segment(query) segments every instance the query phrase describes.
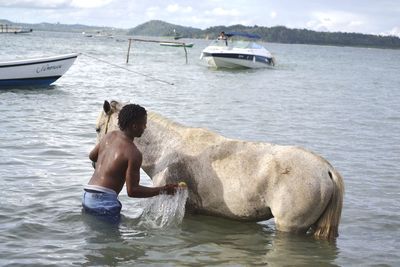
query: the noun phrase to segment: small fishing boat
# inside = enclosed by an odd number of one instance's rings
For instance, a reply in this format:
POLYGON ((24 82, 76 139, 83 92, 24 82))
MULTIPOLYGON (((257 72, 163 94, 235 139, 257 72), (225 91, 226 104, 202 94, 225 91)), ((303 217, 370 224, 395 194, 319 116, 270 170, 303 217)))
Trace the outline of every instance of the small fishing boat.
POLYGON ((194 43, 186 43, 170 42, 163 42, 159 44, 162 46, 179 47, 186 47, 190 48, 194 46, 194 43))
POLYGON ((210 66, 218 68, 262 68, 275 65, 275 61, 270 52, 261 45, 250 40, 253 39, 260 39, 258 35, 243 33, 238 33, 228 33, 214 41, 202 51, 200 58, 205 60, 208 64, 210 66), (239 40, 232 39, 237 36, 239 40))
POLYGON ((9 88, 25 86, 31 86, 35 87, 40 86, 40 87, 47 86, 54 82, 62 76, 72 65, 78 56, 78 53, 71 53, 62 55, 47 57, 20 60, 4 62, 0 62, 0 88, 9 88))

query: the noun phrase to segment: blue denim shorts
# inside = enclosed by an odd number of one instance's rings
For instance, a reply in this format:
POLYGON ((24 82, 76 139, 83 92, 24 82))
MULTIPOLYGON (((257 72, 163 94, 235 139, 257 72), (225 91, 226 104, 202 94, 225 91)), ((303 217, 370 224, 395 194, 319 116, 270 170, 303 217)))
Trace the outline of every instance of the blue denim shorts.
POLYGON ((122 207, 121 203, 118 199, 118 195, 115 193, 103 192, 91 189, 83 189, 85 190, 83 195, 82 204, 84 211, 88 213, 99 217, 112 222, 118 222, 120 219, 120 212, 122 207))

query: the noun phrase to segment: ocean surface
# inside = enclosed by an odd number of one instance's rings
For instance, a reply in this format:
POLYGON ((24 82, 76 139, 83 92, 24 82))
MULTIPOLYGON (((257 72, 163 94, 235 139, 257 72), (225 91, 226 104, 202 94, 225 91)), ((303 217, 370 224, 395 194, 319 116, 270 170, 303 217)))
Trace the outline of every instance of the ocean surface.
MULTIPOLYGON (((125 36, 110 38, 86 37, 78 33, 34 32, 28 35, 0 35, 0 61, 77 52, 82 53, 68 72, 48 89, 32 90, 20 89, 0 90, 0 266, 42 265, 51 266, 343 266, 400 266, 400 50, 265 43, 266 48, 276 57, 277 67, 268 69, 231 71, 210 69, 199 60, 200 53, 209 43, 205 40, 187 40, 196 44, 188 50, 188 65, 183 48, 162 47, 154 43, 132 43, 129 64, 125 64, 128 44, 125 36), (203 127, 230 138, 306 147, 324 157, 343 175, 345 183, 345 198, 338 239, 333 243, 276 231, 273 220, 256 223, 244 223, 208 216, 186 215, 181 223, 166 227, 157 227, 142 223, 140 216, 148 200, 128 198, 125 189, 121 194, 123 220, 120 225, 112 227, 81 213, 82 186, 90 179, 93 170, 87 155, 96 142, 95 122, 104 100, 128 101, 140 104, 186 126, 203 127)), ((150 186, 152 181, 142 172, 142 184, 150 186)))

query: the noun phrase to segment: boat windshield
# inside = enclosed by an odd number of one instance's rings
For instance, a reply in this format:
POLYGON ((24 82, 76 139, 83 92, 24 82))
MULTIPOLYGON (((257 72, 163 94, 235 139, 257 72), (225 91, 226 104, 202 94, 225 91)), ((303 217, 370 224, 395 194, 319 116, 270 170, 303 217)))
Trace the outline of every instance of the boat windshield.
POLYGON ((232 41, 230 42, 230 46, 237 48, 250 49, 258 49, 262 48, 262 46, 257 44, 253 42, 246 41, 240 40, 236 41, 232 41))
POLYGON ((239 40, 224 40, 216 39, 218 40, 213 40, 211 44, 212 46, 225 47, 232 48, 251 49, 261 49, 265 48, 263 46, 251 41, 239 40))
POLYGON ((216 39, 215 41, 214 39, 210 45, 215 46, 227 46, 227 40, 220 39, 216 39))

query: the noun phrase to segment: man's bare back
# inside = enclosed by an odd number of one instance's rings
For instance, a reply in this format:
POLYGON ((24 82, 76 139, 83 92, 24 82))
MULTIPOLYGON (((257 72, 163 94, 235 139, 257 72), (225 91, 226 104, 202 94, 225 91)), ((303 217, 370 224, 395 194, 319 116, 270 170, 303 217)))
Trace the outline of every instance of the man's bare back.
POLYGON ((138 172, 140 172, 140 168, 142 156, 141 152, 136 147, 133 142, 124 135, 122 131, 113 131, 106 135, 96 146, 89 155, 89 158, 96 163, 96 167, 91 179, 88 184, 101 186, 112 189, 119 194, 123 187, 125 182, 126 172, 128 164, 129 163, 134 165, 134 167, 139 166, 138 172))
POLYGON ((138 105, 130 104, 125 106, 119 113, 118 122, 120 130, 107 133, 103 139, 99 142, 89 154, 89 158, 96 163, 94 172, 87 186, 86 185, 82 204, 85 210, 93 214, 118 216, 122 206, 117 197, 126 182, 127 193, 129 197, 135 197, 140 198, 156 196, 164 192, 168 194, 175 194, 178 184, 169 184, 159 187, 148 187, 140 185, 140 169, 142 162, 142 154, 133 142, 135 137, 140 137, 146 129, 147 119, 147 114, 144 108, 138 105))

